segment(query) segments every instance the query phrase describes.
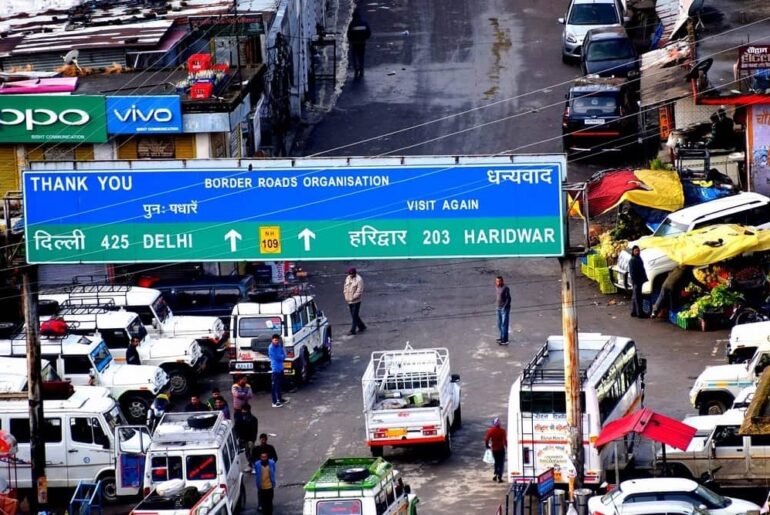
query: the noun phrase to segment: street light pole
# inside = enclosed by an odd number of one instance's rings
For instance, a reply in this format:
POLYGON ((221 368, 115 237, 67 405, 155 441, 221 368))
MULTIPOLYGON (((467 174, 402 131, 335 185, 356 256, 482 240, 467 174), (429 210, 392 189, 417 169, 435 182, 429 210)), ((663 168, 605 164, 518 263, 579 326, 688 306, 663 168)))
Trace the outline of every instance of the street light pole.
POLYGON ((584 454, 582 429, 582 408, 580 402, 580 395, 581 389, 579 355, 577 313, 575 301, 576 273, 576 265, 577 255, 568 249, 564 257, 559 258, 561 269, 562 324, 563 328, 565 388, 567 422, 569 434, 569 456, 575 471, 575 477, 569 477, 569 495, 572 500, 574 489, 582 487, 584 468, 584 454))
POLYGON ((46 471, 45 443, 43 434, 44 412, 42 396, 40 342, 39 332, 38 297, 35 287, 37 283, 37 265, 24 266, 22 282, 26 336, 28 375, 28 395, 30 426, 30 442, 31 476, 33 489, 36 494, 30 497, 30 513, 37 513, 45 508, 48 503, 48 495, 46 471))

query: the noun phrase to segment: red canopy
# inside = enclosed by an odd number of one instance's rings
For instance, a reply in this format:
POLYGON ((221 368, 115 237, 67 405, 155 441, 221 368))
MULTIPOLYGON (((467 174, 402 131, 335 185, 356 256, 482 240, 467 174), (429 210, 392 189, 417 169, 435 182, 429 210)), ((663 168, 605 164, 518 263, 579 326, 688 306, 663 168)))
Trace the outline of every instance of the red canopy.
POLYGON ((695 428, 676 420, 654 412, 647 407, 609 423, 603 428, 594 445, 597 449, 612 441, 623 437, 633 432, 650 439, 685 451, 696 432, 695 428))

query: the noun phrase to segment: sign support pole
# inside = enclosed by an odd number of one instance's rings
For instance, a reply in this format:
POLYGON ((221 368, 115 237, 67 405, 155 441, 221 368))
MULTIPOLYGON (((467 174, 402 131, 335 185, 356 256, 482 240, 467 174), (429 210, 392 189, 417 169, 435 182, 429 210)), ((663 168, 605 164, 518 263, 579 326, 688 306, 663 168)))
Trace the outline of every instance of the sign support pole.
POLYGON ((24 313, 26 328, 26 338, 28 374, 28 395, 30 426, 30 442, 31 476, 34 493, 30 498, 30 513, 36 513, 45 509, 48 502, 48 492, 45 465, 46 461, 45 452, 45 444, 43 436, 44 411, 42 397, 40 342, 39 331, 38 298, 36 288, 38 275, 36 265, 30 265, 23 268, 23 291, 24 313))
POLYGON ((562 320, 564 344, 564 363, 567 422, 569 434, 569 455, 575 470, 575 478, 569 477, 569 495, 572 500, 574 489, 582 487, 584 469, 582 423, 582 414, 580 402, 580 394, 581 388, 579 358, 577 314, 575 301, 576 273, 576 265, 577 255, 567 250, 566 256, 559 258, 561 269, 561 278, 562 320))

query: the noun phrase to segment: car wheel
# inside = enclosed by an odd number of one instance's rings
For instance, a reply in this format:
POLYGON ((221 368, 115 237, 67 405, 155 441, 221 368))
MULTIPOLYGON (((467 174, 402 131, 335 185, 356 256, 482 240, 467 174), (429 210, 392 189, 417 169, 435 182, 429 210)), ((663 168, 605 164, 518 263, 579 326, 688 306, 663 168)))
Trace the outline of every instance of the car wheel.
POLYGON ((452 427, 452 431, 457 430, 461 428, 462 426, 462 417, 461 406, 460 404, 454 412, 454 417, 452 427))
POLYGON ((127 420, 133 424, 145 424, 147 421, 147 413, 151 405, 151 401, 145 397, 137 395, 130 395, 123 398, 122 407, 127 420))
POLYGON ((302 358, 300 361, 300 368, 295 371, 294 382, 298 385, 303 385, 308 383, 310 374, 309 367, 309 363, 307 357, 304 352, 302 358))
POLYGON ((108 504, 115 504, 118 500, 116 482, 115 476, 111 474, 105 474, 98 479, 101 483, 101 494, 104 501, 108 504))
POLYGON ((199 341, 201 352, 206 358, 208 367, 212 367, 219 361, 219 357, 215 349, 211 345, 203 343, 199 341))
POLYGON ((720 399, 708 399, 701 404, 699 411, 699 415, 716 415, 724 413, 728 408, 727 404, 724 400, 720 399))
POLYGON ((171 395, 178 396, 185 396, 190 390, 190 377, 184 369, 177 367, 173 367, 165 371, 168 375, 171 395))
POLYGON ((566 64, 571 64, 570 60, 568 56, 562 52, 561 58, 563 63, 566 64))
MULTIPOLYGON (((440 444, 440 448, 439 452, 441 459, 446 459, 451 456, 452 448, 452 443, 451 432, 448 431, 445 437, 445 441, 440 444)), ((449 429, 449 425, 447 420, 447 428, 449 429)))
POLYGON ((239 494, 239 498, 237 504, 235 508, 235 513, 242 513, 246 506, 246 492, 243 483, 241 483, 239 494))
POLYGON ((331 336, 328 332, 324 335, 324 339, 322 349, 322 360, 327 363, 331 362, 332 358, 332 345, 331 336))
POLYGON ((371 446, 370 449, 372 456, 376 458, 381 457, 383 457, 384 453, 384 446, 371 446))

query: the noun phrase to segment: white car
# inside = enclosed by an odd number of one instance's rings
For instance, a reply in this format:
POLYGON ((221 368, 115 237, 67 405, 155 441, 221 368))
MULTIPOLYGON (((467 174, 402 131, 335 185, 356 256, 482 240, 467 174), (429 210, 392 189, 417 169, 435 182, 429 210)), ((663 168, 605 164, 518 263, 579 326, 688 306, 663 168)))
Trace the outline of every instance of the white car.
POLYGON ((592 29, 606 27, 621 26, 630 18, 624 18, 624 7, 620 0, 571 0, 564 18, 558 18, 559 23, 565 26, 561 39, 563 44, 562 57, 563 61, 576 60, 580 58, 583 41, 588 31, 592 29))
POLYGON ((759 511, 760 507, 753 503, 738 499, 722 496, 716 493, 692 480, 679 478, 666 478, 658 478, 640 479, 624 481, 614 490, 602 496, 596 496, 589 499, 588 504, 588 511, 593 515, 618 515, 625 514, 624 508, 626 504, 647 503, 659 503, 665 501, 682 501, 698 507, 705 507, 710 515, 741 515, 751 510, 759 511))
POLYGON ((708 511, 700 507, 693 506, 691 503, 682 501, 668 501, 662 502, 657 501, 653 502, 646 502, 626 504, 621 507, 619 513, 622 515, 709 515, 708 511))

